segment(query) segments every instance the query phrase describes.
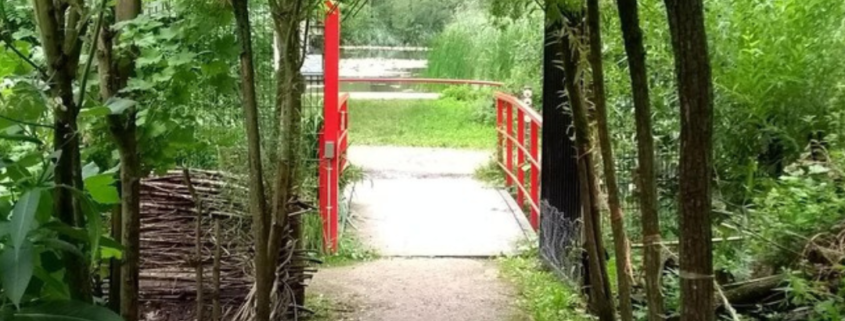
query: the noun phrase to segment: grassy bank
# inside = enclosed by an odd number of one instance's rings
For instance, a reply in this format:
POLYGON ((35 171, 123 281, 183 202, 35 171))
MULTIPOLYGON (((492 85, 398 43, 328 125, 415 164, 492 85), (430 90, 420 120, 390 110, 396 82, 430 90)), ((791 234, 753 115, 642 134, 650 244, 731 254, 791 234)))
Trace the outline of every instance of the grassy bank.
POLYGON ((556 321, 561 320, 580 321, 591 320, 584 309, 582 299, 577 289, 564 284, 551 272, 545 269, 539 259, 538 252, 535 248, 525 251, 519 255, 500 258, 501 276, 512 284, 517 292, 517 304, 524 314, 534 321, 556 321))
MULTIPOLYGON (((440 147, 482 149, 492 149, 495 145, 495 126, 476 121, 474 117, 476 108, 472 103, 448 98, 436 100, 391 100, 387 101, 361 100, 350 101, 350 139, 353 144, 366 145, 388 145, 426 147, 440 147)), ((490 108, 494 107, 491 99, 490 108)))

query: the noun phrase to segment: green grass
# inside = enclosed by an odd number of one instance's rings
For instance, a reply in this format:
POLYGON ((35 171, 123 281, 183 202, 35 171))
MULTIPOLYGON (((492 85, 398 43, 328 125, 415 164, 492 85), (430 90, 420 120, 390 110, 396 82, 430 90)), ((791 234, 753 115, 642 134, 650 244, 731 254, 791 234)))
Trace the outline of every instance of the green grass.
POLYGON ((593 320, 586 313, 582 298, 577 289, 570 286, 560 281, 558 277, 544 267, 540 261, 536 245, 533 248, 515 256, 502 257, 499 262, 501 267, 500 272, 503 277, 514 285, 518 293, 517 302, 524 315, 529 316, 532 321, 551 321, 566 320, 570 321, 593 320))
MULTIPOLYGON (((495 146, 496 135, 495 126, 491 124, 484 124, 473 119, 474 109, 471 103, 447 98, 436 100, 391 100, 387 101, 365 100, 349 100, 350 124, 350 140, 353 144, 366 145, 385 145, 427 147, 443 147, 477 149, 489 149, 495 146)), ((493 108, 492 98, 490 108, 493 108)))

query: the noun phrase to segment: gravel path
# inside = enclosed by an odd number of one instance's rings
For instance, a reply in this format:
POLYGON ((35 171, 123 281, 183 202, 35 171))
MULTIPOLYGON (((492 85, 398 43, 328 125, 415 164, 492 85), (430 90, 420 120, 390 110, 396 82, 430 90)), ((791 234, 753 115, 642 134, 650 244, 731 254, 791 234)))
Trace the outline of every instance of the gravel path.
POLYGON ((348 152, 350 163, 363 167, 367 180, 355 188, 352 207, 361 240, 386 258, 350 266, 321 269, 309 285, 312 293, 321 294, 349 309, 340 312, 336 320, 401 321, 504 321, 522 320, 514 306, 512 289, 499 278, 496 264, 490 257, 514 251, 516 243, 530 233, 524 218, 514 214, 510 205, 496 189, 488 187, 472 178, 473 171, 490 159, 490 152, 463 150, 423 148, 354 146, 348 152))
POLYGON ((342 302, 349 310, 336 311, 334 320, 365 321, 506 321, 527 320, 519 317, 514 303, 512 290, 498 278, 498 271, 495 263, 487 260, 461 259, 413 259, 393 258, 361 263, 353 266, 324 269, 317 273, 309 290, 324 295, 334 302, 342 302))

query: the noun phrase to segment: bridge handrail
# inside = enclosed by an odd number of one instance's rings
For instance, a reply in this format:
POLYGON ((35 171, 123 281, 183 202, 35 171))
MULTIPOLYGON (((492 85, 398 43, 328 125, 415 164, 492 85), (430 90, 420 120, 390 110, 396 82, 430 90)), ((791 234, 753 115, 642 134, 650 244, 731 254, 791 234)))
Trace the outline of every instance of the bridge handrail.
POLYGON ((502 92, 496 92, 494 96, 496 100, 497 116, 497 134, 498 138, 497 153, 497 162, 504 172, 506 187, 516 186, 516 203, 521 207, 527 204, 530 209, 530 223, 536 231, 539 226, 539 216, 540 212, 539 199, 539 177, 541 169, 541 163, 539 145, 540 132, 542 128, 542 116, 536 111, 528 106, 520 100, 513 96, 502 92), (525 182, 525 165, 529 165, 529 184, 525 182), (526 143, 526 123, 529 123, 529 143, 526 143), (517 126, 517 132, 514 134, 514 122, 517 126), (516 109, 516 119, 514 119, 514 109, 516 109), (514 156, 516 156, 516 164, 514 164, 514 156))
POLYGON ((504 83, 500 82, 481 80, 459 79, 426 78, 389 78, 367 77, 342 77, 339 82, 352 83, 404 83, 427 84, 441 84, 464 85, 478 85, 496 87, 500 87, 504 86, 504 83))

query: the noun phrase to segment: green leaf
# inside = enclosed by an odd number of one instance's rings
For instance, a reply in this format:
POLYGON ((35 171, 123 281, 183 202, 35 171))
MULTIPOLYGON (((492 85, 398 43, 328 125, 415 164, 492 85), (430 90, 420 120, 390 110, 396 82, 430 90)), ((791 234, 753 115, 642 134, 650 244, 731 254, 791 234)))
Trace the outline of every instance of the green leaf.
POLYGON ((66 300, 69 299, 69 294, 68 287, 58 278, 50 274, 47 270, 40 266, 36 265, 34 269, 34 276, 40 280, 45 284, 45 290, 52 294, 50 297, 57 297, 60 299, 66 300))
POLYGON ((137 102, 128 99, 113 97, 107 100, 105 104, 110 110, 112 115, 120 115, 128 109, 136 105, 137 102))
POLYGON ((8 298, 18 307, 25 291, 33 275, 33 263, 34 257, 32 243, 26 242, 13 251, 6 249, 0 257, 0 280, 2 280, 4 290, 8 298))
MULTIPOLYGON (((88 192, 95 201, 101 204, 117 204, 120 200, 117 189, 114 185, 115 180, 114 173, 106 173, 94 175, 90 175, 93 171, 93 167, 85 166, 88 168, 87 173, 84 168, 84 177, 86 172, 89 176, 84 179, 85 190, 88 192)), ((96 171, 100 171, 98 167, 96 171)))
MULTIPOLYGON (((90 240, 88 232, 84 229, 69 226, 60 222, 52 222, 44 225, 43 227, 49 229, 78 241, 85 242, 89 242, 90 240)), ((98 243, 103 247, 123 251, 124 247, 119 243, 113 239, 105 236, 101 236, 98 243)))
POLYGON ((111 185, 101 185, 97 186, 86 186, 86 191, 87 189, 91 196, 97 203, 104 204, 116 204, 120 203, 120 197, 116 187, 111 185))
POLYGON ((124 321, 121 317, 109 309, 102 307, 74 301, 66 301, 64 302, 54 302, 31 308, 27 308, 15 313, 11 321, 124 321))
POLYGON ((107 107, 103 106, 98 106, 100 107, 93 107, 84 109, 80 111, 80 115, 83 117, 99 117, 106 116, 110 114, 111 114, 111 110, 107 107))
POLYGON ((21 247, 28 233, 33 229, 34 225, 33 225, 41 194, 41 190, 30 190, 21 197, 15 205, 12 216, 10 233, 12 238, 12 244, 16 251, 21 247))
POLYGON ((42 190, 40 199, 36 213, 35 217, 37 223, 42 224, 49 222, 53 216, 53 196, 50 190, 42 190))
POLYGON ((93 176, 99 173, 100 169, 96 163, 91 162, 91 163, 85 165, 82 169, 82 174, 83 180, 87 180, 88 178, 93 176))
POLYGON ((42 244, 49 248, 62 252, 66 252, 80 257, 85 259, 85 254, 76 246, 65 241, 58 239, 53 238, 51 239, 46 239, 41 241, 42 244))
POLYGON ((192 61, 196 56, 197 55, 191 52, 183 51, 177 54, 171 59, 169 61, 170 65, 181 65, 186 64, 192 61))

